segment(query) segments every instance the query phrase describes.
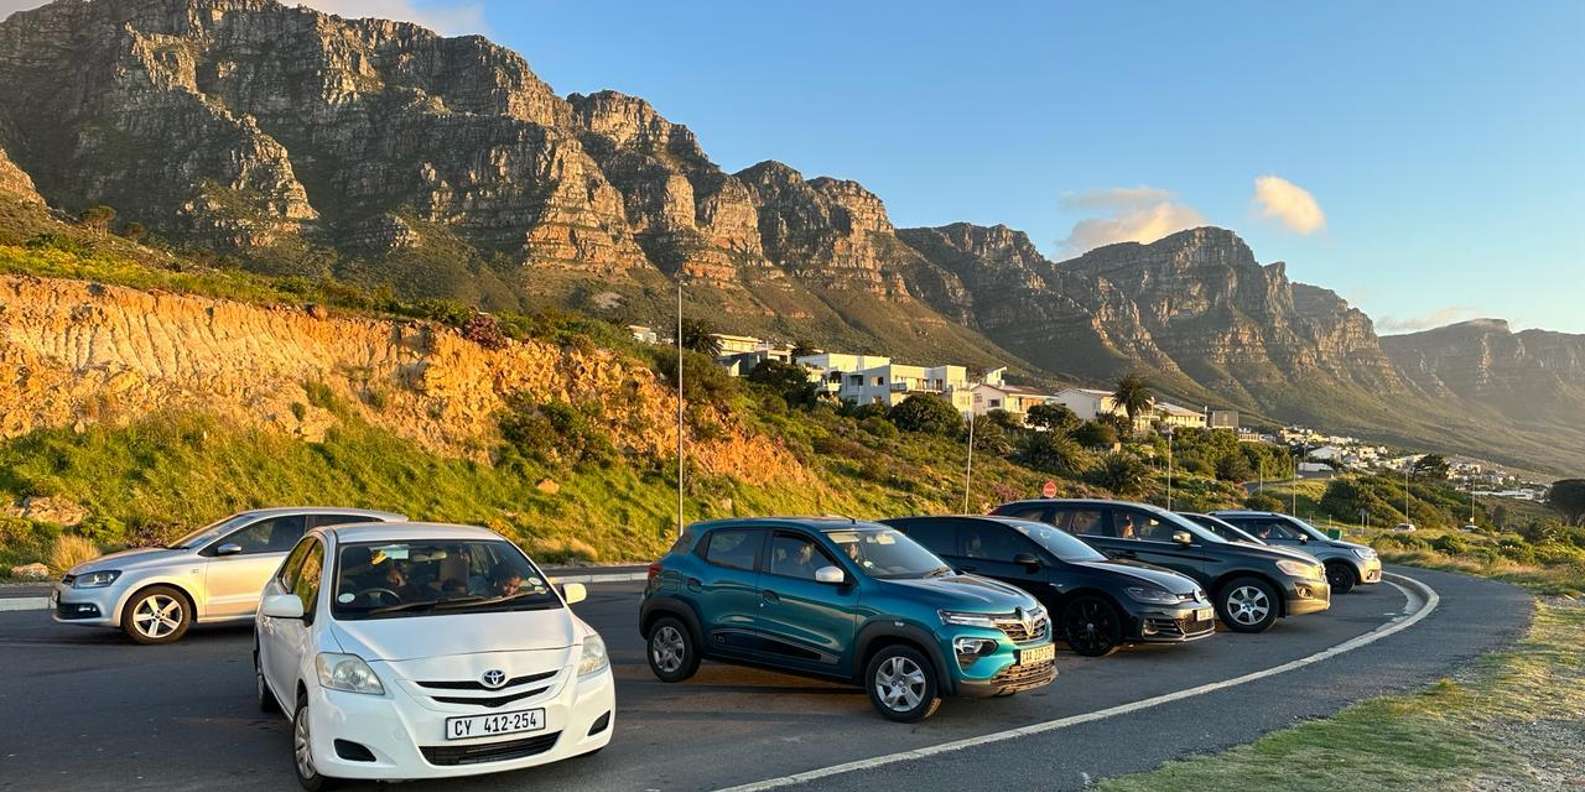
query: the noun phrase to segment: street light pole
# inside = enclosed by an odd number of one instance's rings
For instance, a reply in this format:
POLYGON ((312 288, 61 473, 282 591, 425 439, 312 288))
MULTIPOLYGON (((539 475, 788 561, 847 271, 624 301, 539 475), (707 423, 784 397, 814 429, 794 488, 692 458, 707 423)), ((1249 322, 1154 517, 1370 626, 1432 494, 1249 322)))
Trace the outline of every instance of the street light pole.
POLYGON ((968 444, 964 494, 962 514, 970 514, 970 490, 972 478, 973 445, 974 441, 975 414, 972 405, 969 414, 968 444))
POLYGON ((676 440, 678 461, 677 466, 677 507, 676 534, 680 537, 683 531, 684 515, 684 442, 683 438, 684 424, 683 380, 683 295, 682 274, 679 270, 677 277, 677 317, 676 340, 677 364, 677 386, 676 401, 677 411, 676 440))
POLYGON ((1167 459, 1168 463, 1167 470, 1167 481, 1166 490, 1167 510, 1172 511, 1172 485, 1173 463, 1173 447, 1174 433, 1172 427, 1168 425, 1166 433, 1169 443, 1167 459))

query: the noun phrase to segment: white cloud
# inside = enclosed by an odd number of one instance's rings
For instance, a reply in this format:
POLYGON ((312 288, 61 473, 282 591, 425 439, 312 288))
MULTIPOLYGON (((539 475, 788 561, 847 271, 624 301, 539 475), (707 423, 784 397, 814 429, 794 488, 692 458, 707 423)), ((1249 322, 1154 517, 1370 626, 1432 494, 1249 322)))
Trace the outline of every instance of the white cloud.
POLYGON ((1471 306, 1454 305, 1437 309, 1421 315, 1400 317, 1391 315, 1385 315, 1375 321, 1375 327, 1381 333, 1407 333, 1441 327, 1474 318, 1479 312, 1471 306))
POLYGON ((1275 175, 1265 175, 1254 179, 1254 204, 1262 217, 1275 219, 1288 229, 1302 235, 1308 235, 1325 228, 1326 220, 1324 213, 1310 192, 1287 180, 1275 175))
POLYGON ((1075 223, 1066 239, 1061 242, 1064 252, 1078 254, 1108 244, 1131 241, 1144 243, 1153 242, 1174 232, 1206 224, 1204 217, 1193 208, 1176 200, 1173 194, 1163 189, 1142 186, 1129 188, 1114 188, 1091 191, 1065 197, 1061 203, 1065 209, 1102 213, 1101 217, 1090 217, 1075 223))
MULTIPOLYGON (((349 18, 373 17, 414 22, 446 35, 482 34, 487 32, 483 6, 478 2, 425 2, 421 0, 294 0, 283 0, 288 5, 301 5, 349 18)), ((0 19, 16 11, 34 8, 45 4, 45 0, 0 0, 0 19)))

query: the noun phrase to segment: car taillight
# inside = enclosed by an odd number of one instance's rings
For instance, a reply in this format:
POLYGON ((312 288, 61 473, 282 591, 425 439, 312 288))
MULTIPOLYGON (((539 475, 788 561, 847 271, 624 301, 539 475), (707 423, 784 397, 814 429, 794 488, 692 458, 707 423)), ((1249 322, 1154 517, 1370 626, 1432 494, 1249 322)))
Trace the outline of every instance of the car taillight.
POLYGON ((656 562, 649 565, 647 571, 647 582, 653 582, 660 573, 661 571, 661 565, 657 562, 656 562))

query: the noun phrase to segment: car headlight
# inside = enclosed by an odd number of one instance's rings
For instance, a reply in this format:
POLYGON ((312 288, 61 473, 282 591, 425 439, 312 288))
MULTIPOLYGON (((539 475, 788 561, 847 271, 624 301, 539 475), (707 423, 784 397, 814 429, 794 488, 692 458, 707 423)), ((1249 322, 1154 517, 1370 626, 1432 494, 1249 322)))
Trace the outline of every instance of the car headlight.
POLYGON ((990 628, 994 629, 996 626, 994 618, 990 615, 981 613, 963 612, 940 610, 938 615, 943 624, 990 628))
POLYGON ((372 695, 383 695, 384 691, 382 683, 371 667, 361 658, 355 655, 334 653, 320 653, 316 658, 317 675, 322 686, 329 689, 372 695))
POLYGON ((581 677, 593 675, 609 667, 609 657, 603 640, 598 634, 591 632, 585 637, 578 666, 578 675, 581 677))
POLYGON ((1146 603, 1171 605, 1179 603, 1182 598, 1178 595, 1163 589, 1146 587, 1130 587, 1124 590, 1128 596, 1136 601, 1146 603))
POLYGON ((74 588, 81 589, 107 587, 120 577, 121 572, 117 570, 105 570, 86 573, 78 576, 72 584, 74 588))
POLYGON ((1353 548, 1352 551, 1357 557, 1363 560, 1367 560, 1376 557, 1376 551, 1370 548, 1353 548))
POLYGON ((1283 559, 1276 562, 1278 569, 1290 576, 1307 579, 1320 579, 1323 575, 1323 569, 1318 565, 1297 560, 1283 559))

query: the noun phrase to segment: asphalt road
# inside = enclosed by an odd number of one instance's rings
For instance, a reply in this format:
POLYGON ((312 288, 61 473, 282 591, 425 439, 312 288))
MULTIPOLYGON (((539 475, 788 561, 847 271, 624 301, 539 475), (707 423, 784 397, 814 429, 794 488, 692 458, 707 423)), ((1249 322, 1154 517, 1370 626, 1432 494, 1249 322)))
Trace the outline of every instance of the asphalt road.
MULTIPOLYGON (((777 674, 707 663, 696 678, 680 685, 661 685, 648 672, 635 628, 638 584, 597 585, 576 611, 606 636, 618 682, 618 729, 610 747, 593 758, 473 780, 403 785, 403 790, 666 790, 711 789, 774 778, 1077 715, 1259 671, 1327 649, 1398 617, 1409 604, 1401 591, 1386 584, 1339 597, 1327 613, 1286 620, 1258 637, 1228 633, 1188 646, 1139 648, 1095 661, 1059 652, 1061 675, 1052 687, 1006 700, 948 700, 935 717, 918 725, 896 725, 876 717, 862 691, 777 674)), ((42 611, 0 614, 0 789, 292 790, 287 722, 258 713, 253 704, 250 628, 195 628, 179 645, 135 647, 113 632, 54 625, 42 611)), ((1529 620, 1528 596, 1511 586, 1452 574, 1412 569, 1409 574, 1438 590, 1442 604, 1420 623, 1367 646, 1287 673, 1154 708, 965 750, 819 779, 820 789, 909 788, 1078 788, 1089 778, 1147 769, 1171 757, 1235 745, 1302 718, 1326 715, 1358 699, 1423 683, 1513 639, 1529 620)))

